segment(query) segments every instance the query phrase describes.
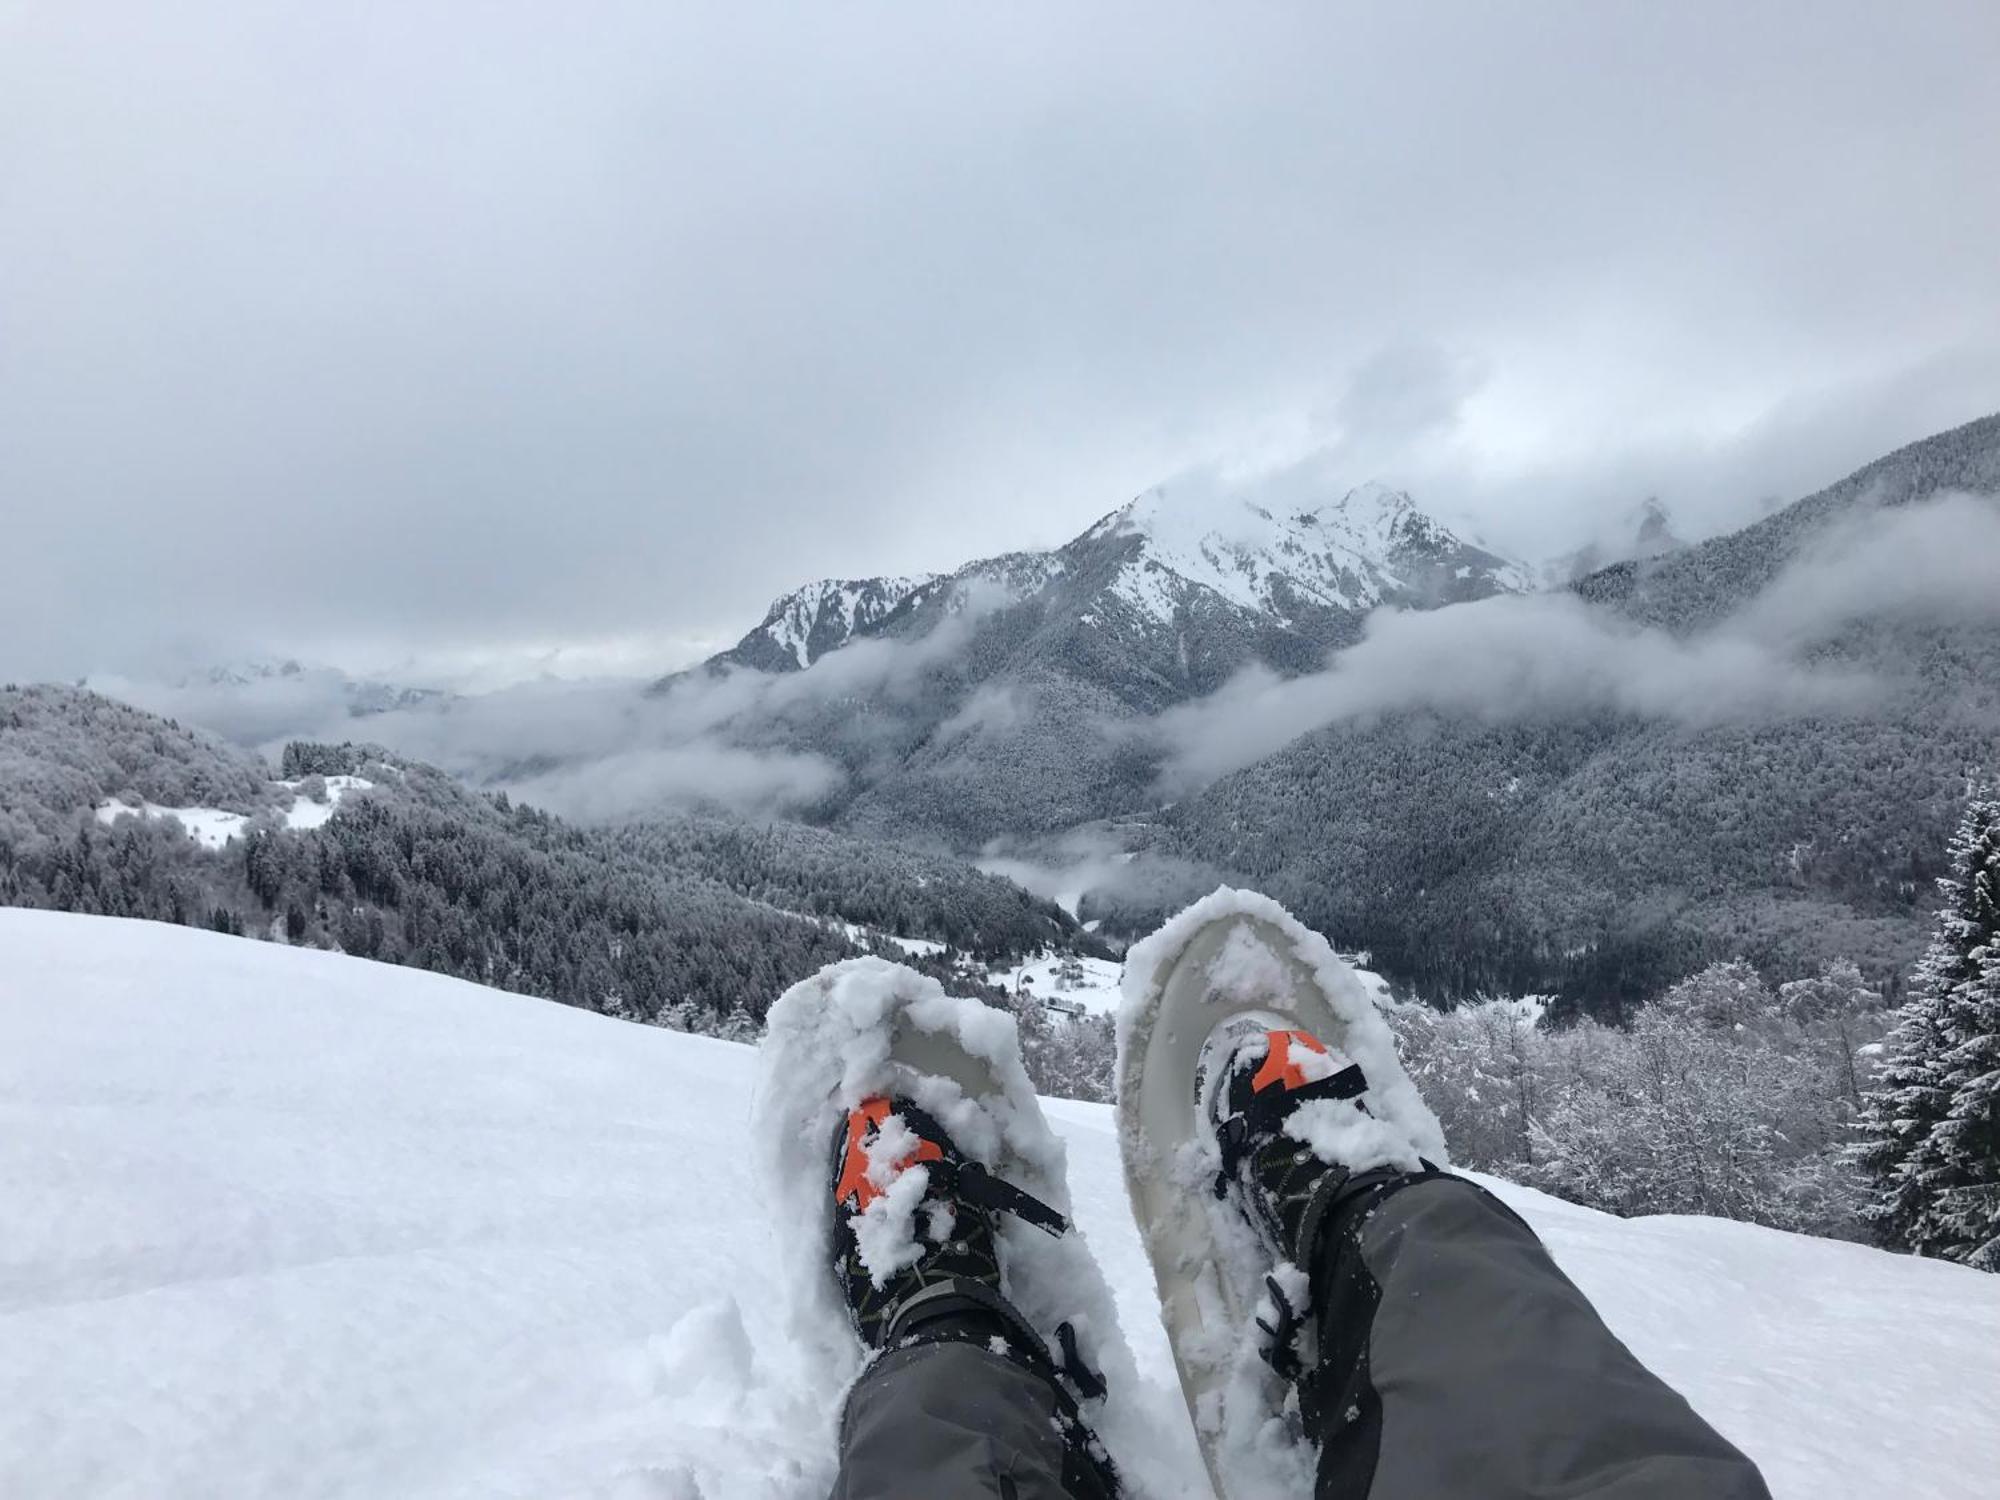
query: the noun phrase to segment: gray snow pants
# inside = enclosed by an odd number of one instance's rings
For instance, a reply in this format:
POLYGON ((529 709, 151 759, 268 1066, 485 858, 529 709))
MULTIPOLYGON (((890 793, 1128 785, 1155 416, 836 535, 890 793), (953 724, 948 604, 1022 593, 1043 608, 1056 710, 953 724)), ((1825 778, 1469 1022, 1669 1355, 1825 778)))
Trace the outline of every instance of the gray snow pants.
MULTIPOLYGON (((1419 1179, 1346 1210, 1323 1234, 1312 1282, 1320 1357, 1304 1419, 1320 1446, 1316 1500, 1770 1500, 1759 1470, 1621 1344, 1523 1221, 1474 1183, 1442 1175, 1419 1179)), ((874 1364, 851 1393, 841 1428, 841 1469, 831 1500, 1067 1500, 1053 1395, 1034 1375, 972 1344, 938 1344, 892 1354, 874 1364)))

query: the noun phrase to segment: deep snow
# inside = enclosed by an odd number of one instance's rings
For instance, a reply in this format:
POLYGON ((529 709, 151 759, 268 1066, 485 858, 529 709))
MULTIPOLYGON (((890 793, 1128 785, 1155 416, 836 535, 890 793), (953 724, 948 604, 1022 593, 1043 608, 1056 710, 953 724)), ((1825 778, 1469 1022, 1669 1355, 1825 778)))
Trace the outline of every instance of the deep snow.
MULTIPOLYGON (((772 1222, 747 1157, 756 1054, 725 1043, 653 1031, 411 970, 152 924, 0 909, 0 1493, 29 1496, 582 1496, 820 1500, 834 1399, 784 1341, 777 1313, 775 1235, 807 1232, 772 1222)), ((1761 1462, 1779 1497, 1984 1496, 2000 1468, 2000 1278, 1727 1222, 1681 1218, 1621 1221, 1499 1184, 1631 1345, 1761 1462)), ((1146 1267, 1126 1209, 1109 1109, 1060 1101, 1045 1106, 1067 1147, 1074 1212, 1111 1285, 1141 1370, 1171 1382, 1146 1267)), ((1161 1453, 1194 1452, 1162 1400, 1161 1453)))

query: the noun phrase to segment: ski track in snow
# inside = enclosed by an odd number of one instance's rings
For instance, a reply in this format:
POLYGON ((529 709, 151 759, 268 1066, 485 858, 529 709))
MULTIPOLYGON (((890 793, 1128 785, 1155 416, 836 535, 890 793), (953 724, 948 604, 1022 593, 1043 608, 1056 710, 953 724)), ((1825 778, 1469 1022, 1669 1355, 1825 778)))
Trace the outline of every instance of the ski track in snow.
MULTIPOLYGON (((0 1401, 0 1492, 26 1496, 600 1496, 620 1500, 821 1500, 838 1397, 779 1327, 776 1235, 816 1231, 772 1222, 747 1151, 756 1055, 726 1043, 641 1028, 419 972, 153 924, 0 909, 0 1401)), ((1624 1339, 1762 1464, 1780 1500, 1986 1496, 2000 1467, 2000 1277, 1711 1219, 1618 1220, 1500 1183, 1624 1339)), ((1074 1205, 1143 1372, 1172 1381, 1145 1263, 1126 1207, 1110 1110, 1053 1100, 1044 1109, 1066 1143, 1074 1205)), ((1164 1429, 1162 1451, 1184 1450, 1195 1490, 1200 1468, 1185 1430, 1164 1429)))

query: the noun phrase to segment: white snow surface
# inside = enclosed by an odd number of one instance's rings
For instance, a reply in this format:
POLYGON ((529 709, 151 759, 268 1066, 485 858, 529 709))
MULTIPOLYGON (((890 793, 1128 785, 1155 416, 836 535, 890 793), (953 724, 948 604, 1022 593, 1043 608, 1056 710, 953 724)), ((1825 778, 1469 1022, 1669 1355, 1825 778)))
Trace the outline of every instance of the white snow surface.
MULTIPOLYGON (((191 838, 211 850, 219 850, 240 836, 253 815, 235 811, 203 807, 168 807, 145 800, 136 806, 111 798, 95 808, 96 821, 109 827, 123 816, 137 816, 149 819, 170 818, 178 820, 191 838)), ((344 795, 373 788, 373 783, 357 776, 338 775, 325 777, 326 799, 318 802, 298 793, 303 781, 279 781, 271 784, 295 794, 283 820, 287 828, 298 830, 318 828, 330 819, 344 795)))
POLYGON ((334 775, 322 778, 326 793, 324 801, 316 801, 298 793, 305 783, 297 780, 276 783, 296 794, 286 814, 286 826, 296 830, 313 829, 321 826, 330 819, 342 800, 351 793, 372 790, 374 783, 358 776, 334 775))
POLYGON ((858 945, 888 946, 893 947, 910 956, 936 956, 943 953, 947 945, 937 940, 905 937, 849 922, 835 920, 824 924, 858 945))
POLYGON ((1113 1015, 1118 1007, 1122 966, 1115 961, 1079 956, 1075 959, 1083 977, 1071 988, 1062 987, 1060 972, 1066 956, 1045 952, 1030 959, 989 970, 989 981, 1011 991, 1020 991, 1025 980, 1028 991, 1045 1002, 1052 999, 1077 1003, 1089 1014, 1113 1015))
MULTIPOLYGON (((822 1500, 839 1393, 816 1352, 793 1342, 782 1304, 821 1264, 752 1165, 750 1117, 759 1064, 754 1049, 631 1025, 413 970, 160 925, 0 909, 0 1394, 0 1492, 33 1497, 610 1497, 614 1500, 822 1500)), ((1780 1500, 1985 1497, 2000 1466, 2000 1276, 1712 1219, 1618 1220, 1499 1182, 1487 1184, 1527 1217, 1625 1341, 1761 1464, 1780 1500)), ((1042 1101, 1067 1161, 1069 1199, 1151 1392, 1156 1467, 1201 1482, 1124 1194, 1110 1111, 1097 1105, 1042 1101)))
POLYGON ((135 816, 150 820, 172 818, 179 821, 191 839, 212 850, 220 850, 237 837, 250 819, 248 814, 204 807, 169 807, 146 800, 136 806, 113 799, 96 806, 95 815, 97 822, 106 826, 114 825, 121 817, 135 816))

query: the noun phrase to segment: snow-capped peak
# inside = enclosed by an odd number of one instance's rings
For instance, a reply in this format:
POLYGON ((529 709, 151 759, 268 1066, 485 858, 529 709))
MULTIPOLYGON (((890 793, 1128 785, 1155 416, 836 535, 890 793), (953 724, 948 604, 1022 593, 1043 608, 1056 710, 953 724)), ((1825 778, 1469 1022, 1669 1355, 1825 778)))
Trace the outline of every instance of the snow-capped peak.
POLYGON ((1127 603, 1149 615, 1167 619, 1176 600, 1175 578, 1211 592, 1239 607, 1289 618, 1303 605, 1361 611, 1386 602, 1430 603, 1530 587, 1527 570, 1462 539, 1420 509, 1407 493, 1377 481, 1350 488, 1329 500, 1313 495, 1324 476, 1303 467, 1240 487, 1200 474, 1151 489, 1095 525, 1081 541, 1136 536, 1141 543, 1114 588, 1127 603))

